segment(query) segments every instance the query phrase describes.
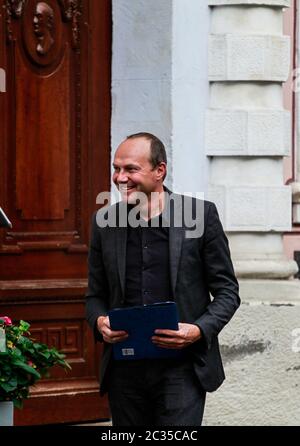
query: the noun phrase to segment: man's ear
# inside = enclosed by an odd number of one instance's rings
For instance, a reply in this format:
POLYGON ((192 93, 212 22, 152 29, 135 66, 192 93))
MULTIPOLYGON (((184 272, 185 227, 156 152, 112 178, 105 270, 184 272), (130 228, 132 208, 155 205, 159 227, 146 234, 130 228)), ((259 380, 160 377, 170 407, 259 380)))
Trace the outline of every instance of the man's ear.
POLYGON ((157 172, 156 177, 158 182, 159 181, 163 180, 166 175, 166 173, 167 167, 165 162, 161 162, 157 167, 157 172))

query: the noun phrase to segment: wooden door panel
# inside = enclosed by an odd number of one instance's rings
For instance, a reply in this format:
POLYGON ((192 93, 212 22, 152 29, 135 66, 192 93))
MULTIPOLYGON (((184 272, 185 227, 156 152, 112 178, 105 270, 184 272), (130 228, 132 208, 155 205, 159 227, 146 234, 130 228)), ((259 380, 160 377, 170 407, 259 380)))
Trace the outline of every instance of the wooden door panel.
POLYGON ((70 57, 68 52, 64 55, 59 67, 49 76, 32 75, 32 71, 23 61, 20 52, 16 51, 15 55, 16 63, 16 96, 18 103, 16 110, 16 206, 19 216, 23 220, 42 220, 47 221, 64 220, 65 212, 70 211, 70 158, 72 154, 70 140, 70 125, 71 119, 69 107, 70 99, 70 57), (41 126, 41 131, 32 132, 37 126, 41 126), (56 97, 55 103, 51 98, 56 97))
POLYGON ((58 368, 54 370, 50 379, 41 381, 32 391, 31 398, 25 403, 24 410, 16 414, 16 425, 87 421, 109 417, 107 400, 98 398, 98 354, 91 333, 85 321, 84 308, 84 296, 86 285, 90 218, 96 207, 96 197, 100 191, 110 189, 110 90, 111 42, 111 0, 0 0, 0 66, 6 70, 6 93, 0 93, 0 139, 0 203, 14 225, 10 230, 0 229, 0 313, 9 315, 15 320, 23 319, 30 322, 32 335, 38 340, 57 347, 65 353, 73 369, 67 374, 58 368))
POLYGON ((70 250, 80 247, 82 252, 87 252, 87 239, 88 233, 84 231, 83 222, 88 219, 86 206, 83 200, 87 173, 83 168, 88 162, 86 150, 88 125, 86 113, 81 113, 88 107, 88 99, 86 95, 88 78, 86 61, 89 43, 87 38, 88 28, 81 25, 93 2, 74 0, 64 1, 50 0, 46 3, 35 0, 25 1, 6 1, 8 22, 6 24, 6 69, 9 86, 6 96, 6 109, 9 117, 7 138, 4 142, 8 177, 5 208, 14 223, 13 230, 3 235, 1 250, 5 253, 12 252, 22 255, 32 249, 32 243, 39 243, 39 250, 49 250, 49 243, 54 241, 59 251, 62 244, 70 250), (33 23, 40 5, 47 5, 44 14, 44 21, 50 17, 52 25, 40 38, 33 23), (46 38, 49 34, 52 42, 50 48, 46 38))

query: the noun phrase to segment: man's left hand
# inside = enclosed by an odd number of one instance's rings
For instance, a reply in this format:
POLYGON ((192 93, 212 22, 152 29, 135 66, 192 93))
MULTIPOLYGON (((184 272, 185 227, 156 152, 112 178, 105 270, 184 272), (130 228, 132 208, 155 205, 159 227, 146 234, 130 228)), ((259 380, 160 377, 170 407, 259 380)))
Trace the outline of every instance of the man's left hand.
POLYGON ((173 349, 182 349, 186 347, 195 342, 201 338, 201 333, 200 329, 197 325, 185 323, 178 323, 179 329, 177 330, 159 329, 155 330, 155 334, 152 338, 153 343, 159 347, 173 349))

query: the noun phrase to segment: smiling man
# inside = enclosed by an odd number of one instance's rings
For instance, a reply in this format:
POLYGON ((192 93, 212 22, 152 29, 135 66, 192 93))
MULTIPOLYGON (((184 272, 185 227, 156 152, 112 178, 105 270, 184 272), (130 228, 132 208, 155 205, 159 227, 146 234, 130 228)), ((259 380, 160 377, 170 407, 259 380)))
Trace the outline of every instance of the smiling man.
MULTIPOLYGON (((174 224, 174 210, 169 209, 171 193, 162 185, 168 171, 166 153, 163 143, 154 135, 147 133, 139 133, 130 136, 117 147, 113 163, 113 180, 121 194, 122 202, 110 207, 108 211, 118 213, 126 206, 127 211, 137 205, 141 224, 137 227, 99 227, 95 215, 93 222, 89 258, 89 283, 86 298, 87 319, 93 330, 96 338, 104 343, 104 351, 101 366, 100 390, 103 395, 107 390, 114 425, 123 426, 172 426, 187 425, 200 426, 202 421, 206 392, 216 390, 225 378, 218 345, 218 334, 231 318, 239 305, 238 284, 234 274, 227 241, 214 204, 204 200, 199 208, 204 211, 195 215, 204 228, 197 237, 188 239, 185 225, 179 227, 174 224), (125 340, 129 336, 125 331, 112 331, 107 313, 109 309, 169 301, 176 301, 180 320, 178 330, 168 330, 157 328, 151 342, 164 349, 178 349, 183 354, 178 358, 115 361, 112 356, 112 344, 125 340), (164 218, 165 210, 170 211, 167 225, 164 218)), ((177 195, 182 200, 188 199, 194 209, 197 200, 177 195)), ((187 212, 184 206, 179 212, 187 212)))
POLYGON ((147 134, 143 137, 134 135, 130 136, 119 146, 115 155, 113 166, 114 170, 113 177, 113 181, 120 192, 123 200, 130 204, 136 205, 137 199, 144 198, 143 203, 139 208, 144 218, 147 219, 162 211, 164 206, 164 194, 163 181, 166 176, 167 161, 165 149, 160 140, 153 135, 151 140, 147 139, 147 134))

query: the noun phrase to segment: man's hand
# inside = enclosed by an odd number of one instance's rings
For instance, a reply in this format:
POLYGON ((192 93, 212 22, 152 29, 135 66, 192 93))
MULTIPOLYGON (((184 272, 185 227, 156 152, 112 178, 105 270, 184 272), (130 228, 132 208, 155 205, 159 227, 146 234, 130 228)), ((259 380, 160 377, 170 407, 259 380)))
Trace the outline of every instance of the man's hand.
POLYGON ((128 336, 127 332, 125 331, 117 331, 111 330, 110 325, 109 317, 107 316, 99 316, 97 320, 97 327, 99 331, 102 335, 103 336, 103 340, 108 343, 116 343, 125 340, 128 336))
POLYGON ((185 323, 178 323, 179 329, 178 331, 165 329, 159 329, 155 330, 155 334, 152 338, 153 343, 159 347, 173 349, 181 349, 185 348, 195 342, 201 338, 201 333, 200 329, 197 325, 185 323))

